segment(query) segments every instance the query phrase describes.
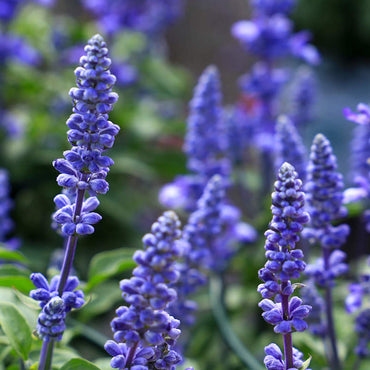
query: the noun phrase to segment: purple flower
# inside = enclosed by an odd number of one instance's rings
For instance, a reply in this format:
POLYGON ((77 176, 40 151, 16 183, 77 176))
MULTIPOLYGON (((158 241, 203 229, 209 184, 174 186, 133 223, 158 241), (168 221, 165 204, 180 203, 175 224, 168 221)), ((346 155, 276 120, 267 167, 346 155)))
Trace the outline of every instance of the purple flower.
POLYGON ((311 149, 310 160, 308 167, 308 176, 305 188, 307 196, 307 210, 310 214, 311 218, 310 228, 305 229, 304 236, 310 240, 319 241, 324 248, 339 248, 345 241, 349 233, 349 227, 345 224, 335 227, 330 224, 334 221, 347 215, 347 212, 343 205, 343 189, 344 185, 342 175, 337 170, 336 158, 332 151, 330 143, 323 134, 319 134, 315 136, 311 149))
POLYGON ((292 121, 286 116, 280 116, 277 123, 276 128, 276 155, 275 164, 276 168, 280 168, 281 164, 285 162, 291 163, 295 168, 300 178, 304 180, 306 176, 306 151, 302 140, 292 121))
MULTIPOLYGON (((344 114, 347 119, 361 125, 356 128, 354 139, 352 145, 352 157, 354 180, 356 187, 347 189, 344 194, 344 202, 347 203, 365 199, 370 200, 370 164, 369 160, 370 152, 370 108, 367 104, 360 103, 357 107, 358 113, 354 113, 348 108, 344 109, 344 114)), ((370 233, 370 208, 364 212, 364 217, 366 224, 366 230, 370 233)))
POLYGON ((250 21, 239 21, 234 24, 232 28, 232 35, 240 41, 246 50, 266 60, 273 60, 277 58, 285 57, 291 55, 301 58, 311 64, 318 64, 320 59, 318 53, 314 47, 308 43, 310 37, 307 32, 293 33, 293 24, 287 17, 280 13, 269 16, 259 16, 250 21))
POLYGON ((81 209, 77 209, 64 194, 59 196, 57 204, 58 210, 53 216, 54 220, 59 224, 66 235, 82 234, 91 234, 95 229, 90 225, 98 222, 101 218, 98 214, 91 212, 99 204, 94 196, 98 194, 105 194, 109 188, 106 178, 109 168, 114 162, 110 157, 101 154, 112 147, 116 136, 119 131, 119 127, 108 120, 108 113, 113 109, 113 104, 117 101, 118 95, 111 90, 116 78, 108 71, 111 63, 105 43, 101 35, 96 35, 89 40, 85 49, 86 55, 80 59, 80 66, 75 71, 77 87, 70 89, 70 95, 73 99, 74 112, 67 121, 69 142, 73 145, 71 149, 64 152, 65 159, 58 159, 53 162, 54 167, 61 173, 57 178, 58 184, 69 191, 70 196, 79 192, 83 193, 87 192, 94 197, 85 201, 81 209), (82 210, 82 214, 74 214, 82 210))
POLYGON ((293 10, 296 0, 251 0, 251 5, 254 12, 258 14, 271 15, 279 13, 285 14, 289 14, 293 10))
POLYGON ((361 358, 366 358, 370 357, 370 352, 369 348, 370 340, 370 307, 361 312, 356 318, 355 326, 355 330, 359 336, 359 340, 357 345, 355 349, 356 354, 361 358))
POLYGON ((305 125, 310 122, 313 118, 312 108, 315 101, 316 89, 317 89, 315 77, 313 71, 309 67, 303 66, 298 69, 294 77, 294 79, 290 89, 290 110, 289 114, 293 121, 297 126, 305 125))
POLYGON ((120 281, 120 287, 123 293, 122 295, 128 306, 119 307, 116 312, 118 316, 112 320, 111 324, 115 340, 124 344, 118 344, 112 341, 108 341, 105 347, 108 353, 114 356, 110 365, 114 368, 136 368, 136 366, 144 366, 148 363, 161 364, 161 368, 171 370, 172 366, 180 362, 181 358, 172 348, 181 332, 178 328, 180 321, 169 315, 167 311, 168 305, 175 300, 177 296, 176 291, 169 285, 175 283, 180 275, 175 262, 184 252, 184 243, 179 240, 181 235, 180 222, 174 212, 167 210, 152 226, 151 233, 144 235, 143 240, 145 250, 136 252, 133 258, 138 265, 133 272, 133 277, 120 281))
POLYGON ((160 202, 167 207, 180 207, 190 212, 194 210, 207 182, 213 175, 218 174, 227 177, 230 173, 230 160, 226 158, 227 144, 226 131, 222 121, 223 117, 222 112, 220 83, 218 71, 215 67, 210 66, 203 73, 194 91, 194 96, 190 103, 190 111, 187 123, 187 131, 183 149, 187 156, 187 167, 193 174, 178 176, 173 183, 166 185, 161 191, 159 197, 160 202))
POLYGON ((223 156, 226 148, 226 143, 223 138, 221 98, 220 81, 218 72, 215 67, 210 66, 203 72, 195 89, 193 98, 190 103, 190 112, 187 124, 187 132, 184 145, 184 151, 187 155, 188 161, 188 169, 196 173, 204 175, 208 178, 217 173, 223 175, 227 175, 229 170, 228 165, 225 161, 219 158, 223 156))
POLYGON ((274 99, 279 93, 281 89, 288 79, 287 71, 283 69, 276 68, 271 70, 267 64, 263 62, 258 62, 253 65, 250 73, 242 76, 240 79, 240 86, 242 91, 253 95, 263 100, 267 100, 274 99))
POLYGON ((309 221, 309 216, 304 210, 304 194, 302 190, 302 181, 298 179, 298 175, 293 166, 288 163, 284 163, 279 170, 278 179, 275 183, 275 190, 272 195, 272 204, 271 208, 273 217, 266 232, 265 255, 268 260, 263 268, 259 270, 259 277, 264 283, 259 285, 258 290, 264 299, 258 304, 264 311, 262 315, 266 322, 274 325, 274 332, 283 334, 286 357, 284 366, 281 350, 273 343, 266 348, 265 366, 269 369, 275 369, 298 368, 302 366, 302 361, 297 365, 297 360, 303 356, 294 354, 292 343, 291 333, 297 331, 304 331, 307 327, 305 320, 311 310, 311 306, 302 304, 302 300, 294 296, 290 299, 295 289, 290 280, 299 278, 300 274, 305 268, 305 264, 302 260, 304 256, 302 250, 295 248, 299 238, 298 233, 302 231, 303 225, 309 221))
POLYGON ((109 34, 114 34, 125 29, 130 29, 148 34, 150 36, 160 33, 178 18, 182 10, 182 0, 111 0, 108 2, 104 0, 84 0, 82 4, 96 16, 102 29, 109 34))
MULTIPOLYGON (((264 359, 264 364, 268 370, 286 370, 285 362, 283 359, 283 355, 278 345, 272 343, 265 347, 265 353, 266 355, 264 359)), ((302 362, 303 355, 300 351, 293 347, 293 364, 294 368, 290 367, 289 370, 299 370, 303 365, 303 360, 302 362)), ((311 370, 310 368, 306 370, 311 370)))
POLYGON ((327 333, 327 329, 326 324, 324 320, 325 304, 324 300, 318 291, 313 281, 309 280, 305 282, 305 286, 301 290, 302 298, 304 302, 312 307, 312 309, 308 318, 307 321, 309 325, 308 328, 311 333, 316 336, 325 337, 327 333))
MULTIPOLYGON (((33 66, 38 64, 40 61, 40 56, 38 52, 24 40, 20 37, 9 33, 5 34, 0 32, 0 63, 5 64, 9 60, 14 60, 20 63, 33 66)), ((0 8, 1 10, 1 3, 0 8)))
MULTIPOLYGON (((347 312, 352 313, 357 311, 355 322, 355 331, 357 332, 359 340, 355 350, 356 354, 361 358, 366 358, 370 356, 369 344, 370 342, 370 309, 367 307, 370 302, 370 273, 361 275, 358 283, 353 283, 349 286, 350 294, 346 298, 345 304, 347 312)), ((368 258, 368 266, 370 266, 370 258, 368 258)))
POLYGON ((352 121, 361 125, 368 125, 370 122, 370 108, 367 104, 361 103, 357 104, 357 109, 358 113, 353 112, 350 108, 345 108, 343 111, 344 116, 350 121, 352 121))
POLYGON ((334 286, 334 280, 348 272, 348 265, 344 262, 346 258, 346 253, 340 250, 333 250, 330 254, 327 265, 323 258, 319 258, 312 264, 307 265, 305 273, 308 276, 312 278, 317 285, 322 287, 329 286, 334 286))
POLYGON ((19 247, 19 240, 16 238, 9 238, 8 234, 13 230, 14 224, 12 220, 9 215, 9 213, 13 206, 13 203, 9 196, 10 196, 10 192, 8 172, 4 169, 0 169, 0 242, 4 244, 6 248, 13 250, 19 247))
POLYGON ((37 332, 41 340, 48 342, 52 340, 61 341, 65 327, 65 320, 66 314, 73 309, 80 308, 85 302, 82 290, 76 290, 79 284, 79 279, 75 276, 68 277, 64 291, 61 297, 57 289, 60 280, 60 276, 54 276, 49 283, 45 277, 40 273, 34 273, 29 276, 36 288, 36 289, 30 291, 30 297, 39 302, 42 309, 38 318, 37 332))
POLYGON ((189 296, 197 291, 202 286, 206 284, 208 279, 207 275, 209 271, 219 271, 223 270, 234 253, 238 242, 251 243, 257 238, 256 231, 250 225, 240 221, 241 215, 239 210, 226 202, 225 183, 221 176, 215 175, 209 180, 202 196, 198 201, 198 208, 189 216, 188 223, 184 226, 183 238, 187 246, 187 251, 182 259, 177 265, 180 272, 180 279, 173 285, 178 293, 178 299, 170 305, 170 309, 174 316, 181 318, 181 321, 188 325, 194 322, 193 314, 197 307, 195 302, 190 300, 189 296))

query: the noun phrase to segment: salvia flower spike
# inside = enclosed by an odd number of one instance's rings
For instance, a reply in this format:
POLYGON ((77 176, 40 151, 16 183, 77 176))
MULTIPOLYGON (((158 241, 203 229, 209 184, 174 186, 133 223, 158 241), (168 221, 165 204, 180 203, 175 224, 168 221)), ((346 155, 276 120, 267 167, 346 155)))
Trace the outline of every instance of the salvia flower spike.
POLYGON ((298 233, 302 231, 303 225, 309 221, 309 215, 304 209, 305 198, 302 188, 302 182, 293 166, 288 163, 283 163, 279 171, 278 178, 275 184, 275 190, 272 194, 272 204, 271 208, 273 217, 265 234, 266 238, 265 246, 267 262, 259 272, 259 276, 263 283, 259 285, 258 290, 263 298, 259 305, 264 311, 262 315, 265 320, 274 326, 274 332, 283 334, 284 342, 284 361, 280 350, 274 343, 266 348, 265 366, 269 369, 274 369, 275 364, 281 363, 277 368, 286 369, 294 368, 298 356, 294 354, 292 339, 292 333, 296 331, 303 331, 308 327, 304 320, 309 314, 311 307, 303 304, 301 299, 295 296, 290 298, 294 291, 291 280, 298 278, 305 268, 302 250, 295 247, 299 239, 298 233))
POLYGON ((183 255, 184 249, 184 244, 181 240, 180 222, 176 214, 171 211, 167 211, 152 225, 151 232, 143 237, 145 250, 136 252, 133 258, 138 265, 133 271, 133 276, 129 279, 125 279, 120 282, 120 287, 123 293, 122 295, 128 306, 121 306, 116 310, 117 316, 111 323, 115 341, 111 340, 106 343, 105 349, 113 358, 110 365, 114 368, 125 369, 166 369, 170 370, 181 361, 181 357, 174 348, 176 341, 180 334, 179 326, 180 321, 171 316, 167 311, 168 305, 177 298, 177 292, 169 286, 175 283, 181 274, 177 269, 175 261, 183 255))
POLYGON ((291 163, 295 168, 299 176, 303 180, 305 180, 307 163, 306 162, 306 152, 303 141, 294 124, 287 116, 279 116, 276 127, 276 156, 275 163, 277 168, 280 168, 281 164, 285 162, 291 163))
POLYGON ((111 90, 116 80, 109 70, 111 63, 105 41, 100 35, 95 35, 88 42, 85 48, 85 55, 80 58, 80 65, 75 71, 77 87, 70 89, 70 95, 73 100, 73 113, 67 121, 68 130, 67 135, 72 148, 64 152, 64 158, 55 160, 52 165, 61 173, 57 178, 58 184, 63 187, 63 192, 54 198, 57 210, 52 217, 61 231, 67 238, 64 259, 60 275, 57 279, 52 280, 49 287, 46 279, 40 274, 32 274, 31 278, 37 288, 36 292, 31 291, 31 297, 41 301, 42 307, 38 322, 38 330, 40 338, 44 340, 40 358, 39 370, 49 369, 51 365, 52 349, 54 340, 60 340, 63 334, 65 313, 72 308, 81 307, 83 295, 77 298, 70 290, 70 285, 75 286, 72 290, 78 286, 78 279, 74 277, 69 277, 73 262, 78 236, 94 233, 93 225, 101 220, 101 216, 94 211, 99 204, 97 195, 106 193, 109 187, 106 177, 113 160, 102 154, 111 147, 119 130, 118 126, 109 121, 108 113, 112 110, 114 104, 119 96, 111 90), (85 199, 86 193, 91 196, 85 199))
POLYGON ((168 184, 163 187, 159 196, 160 202, 167 207, 182 208, 189 212, 194 211, 208 180, 215 174, 220 174, 226 178, 230 173, 230 160, 226 158, 227 145, 226 134, 222 121, 223 117, 221 102, 222 104, 221 84, 218 69, 214 66, 208 66, 200 77, 198 82, 194 90, 194 94, 189 106, 189 116, 187 122, 187 132, 185 138, 183 150, 187 157, 187 167, 191 174, 178 176, 173 183, 168 184))
POLYGON ((343 177, 337 170, 336 158, 332 150, 331 144, 323 134, 317 134, 313 141, 308 168, 307 183, 305 188, 307 196, 307 209, 311 217, 310 227, 304 231, 304 235, 309 241, 318 243, 322 246, 323 257, 316 260, 316 263, 308 266, 306 272, 317 285, 323 287, 325 291, 325 308, 327 333, 331 348, 331 354, 328 358, 333 368, 340 369, 341 367, 337 348, 333 314, 332 289, 336 278, 347 272, 348 266, 344 261, 346 256, 345 252, 339 250, 346 240, 349 233, 349 225, 343 224, 333 227, 332 222, 348 214, 343 205, 343 177))

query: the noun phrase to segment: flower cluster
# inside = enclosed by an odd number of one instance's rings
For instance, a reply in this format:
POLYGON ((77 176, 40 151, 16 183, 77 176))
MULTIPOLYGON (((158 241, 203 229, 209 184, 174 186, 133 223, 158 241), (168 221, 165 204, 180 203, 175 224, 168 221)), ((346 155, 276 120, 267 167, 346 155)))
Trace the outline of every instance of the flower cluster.
MULTIPOLYGON (((370 351, 369 347, 370 341, 370 308, 367 306, 370 302, 370 273, 360 275, 360 281, 357 283, 352 283, 349 287, 350 293, 347 297, 345 302, 347 311, 351 313, 358 311, 355 322, 355 331, 357 332, 359 339, 357 346, 355 350, 357 354, 360 358, 370 357, 370 351)), ((370 267, 370 256, 368 259, 368 264, 370 267)))
POLYGON ((289 114, 295 124, 298 126, 306 125, 308 123, 313 120, 313 115, 312 108, 315 101, 316 91, 317 90, 315 77, 312 69, 306 66, 302 66, 296 71, 294 78, 290 91, 291 101, 289 109, 289 114))
MULTIPOLYGON (((283 359, 283 355, 278 345, 272 343, 265 347, 265 351, 266 357, 265 355, 264 363, 267 369, 268 370, 286 370, 287 368, 284 360, 283 359)), ((289 370, 297 370, 303 367, 303 360, 302 362, 303 355, 300 351, 293 347, 293 366, 295 367, 290 367, 289 370)), ((306 369, 309 370, 311 369, 306 369)))
MULTIPOLYGON (((282 89, 289 79, 289 74, 286 68, 277 68, 274 63, 286 57, 297 57, 310 64, 319 64, 320 57, 315 47, 309 44, 310 36, 307 31, 293 33, 293 23, 288 17, 295 5, 295 1, 289 0, 257 0, 251 2, 252 10, 252 19, 239 21, 234 24, 231 30, 232 35, 239 40, 243 47, 258 58, 257 62, 252 66, 251 71, 240 78, 240 86, 243 93, 247 96, 252 96, 257 102, 257 108, 252 116, 255 128, 253 133, 254 137, 252 144, 267 152, 274 151, 274 128, 277 117, 281 112, 278 102, 281 96, 282 89)), ((292 100, 296 101, 291 117, 296 119, 297 113, 306 114, 305 103, 309 104, 310 97, 303 91, 293 91, 292 100), (302 107, 302 112, 297 111, 302 107)), ((299 117, 295 125, 306 117, 299 117)))
MULTIPOLYGON (((353 156, 354 172, 355 176, 354 181, 356 187, 347 189, 344 194, 346 203, 366 199, 368 203, 370 199, 370 117, 370 107, 362 102, 357 107, 357 113, 353 112, 348 108, 344 109, 344 114, 347 119, 360 125, 355 129, 355 136, 353 142, 353 156)), ((370 232, 370 209, 367 209, 364 214, 367 232, 370 232)))
POLYGON ((42 309, 38 317, 37 332, 40 339, 47 342, 54 340, 58 341, 61 340, 65 327, 65 315, 73 309, 79 308, 85 303, 84 298, 84 293, 80 290, 76 290, 79 284, 79 279, 75 276, 69 276, 63 292, 61 295, 58 291, 58 287, 60 280, 60 276, 54 276, 49 283, 47 279, 40 273, 34 273, 29 277, 37 289, 31 290, 30 293, 30 297, 39 302, 42 309))
POLYGON ((301 295, 304 302, 312 307, 312 309, 308 318, 307 321, 309 325, 308 330, 314 335, 322 337, 325 337, 327 333, 327 326, 324 320, 325 304, 324 300, 318 291, 313 280, 309 280, 304 282, 304 286, 301 290, 301 295))
MULTIPOLYGON (((104 41, 100 35, 95 35, 89 41, 85 49, 86 55, 81 58, 80 65, 75 71, 78 87, 70 89, 70 95, 73 99, 74 106, 73 113, 67 121, 69 142, 73 145, 71 149, 64 152, 65 159, 56 159, 52 165, 61 173, 57 178, 58 184, 67 189, 69 194, 73 196, 79 193, 83 196, 87 190, 90 195, 104 194, 109 190, 109 185, 105 179, 113 160, 109 157, 101 155, 104 151, 112 147, 115 137, 119 131, 119 127, 108 120, 108 114, 111 110, 118 97, 116 93, 112 92, 112 87, 115 82, 115 77, 110 73, 109 69, 111 62, 107 56, 108 50, 104 41)), ((56 207, 61 207, 54 215, 54 219, 68 236, 75 233, 84 234, 93 232, 92 224, 98 222, 101 218, 95 213, 90 212, 98 206, 98 201, 94 198, 85 202, 83 206, 71 204, 67 196, 60 195, 55 198, 56 207), (79 215, 82 208, 83 215, 79 215)))
POLYGON ((177 296, 176 291, 168 286, 175 283, 179 277, 175 261, 183 255, 185 246, 179 239, 181 235, 180 222, 174 212, 168 210, 152 226, 151 233, 144 235, 143 240, 145 250, 136 252, 133 258, 138 265, 133 272, 133 277, 121 281, 120 287, 123 292, 122 296, 129 306, 120 306, 116 312, 118 316, 112 320, 111 326, 114 333, 114 339, 121 344, 109 340, 105 347, 108 353, 114 356, 110 365, 114 368, 137 368, 133 365, 141 365, 140 370, 149 368, 160 369, 170 369, 182 359, 172 348, 181 332, 178 328, 180 321, 169 315, 166 310, 169 304, 175 300, 177 296))
POLYGON ((306 176, 306 151, 301 137, 292 121, 286 116, 280 116, 276 126, 276 155, 275 166, 279 169, 282 163, 287 162, 292 164, 300 177, 303 181, 306 176))
POLYGON ((302 300, 297 297, 293 297, 288 301, 294 290, 291 279, 297 279, 305 268, 305 264, 302 260, 304 256, 302 250, 295 248, 299 238, 298 233, 302 231, 303 225, 309 221, 309 215, 304 210, 304 194, 301 190, 302 183, 292 165, 284 163, 279 170, 278 179, 275 183, 275 190, 272 195, 272 204, 271 208, 273 217, 265 234, 266 238, 265 246, 267 262, 259 272, 259 277, 264 283, 257 287, 263 298, 259 305, 264 312, 262 316, 269 323, 275 326, 274 331, 289 336, 290 340, 285 343, 290 342, 289 348, 285 348, 287 364, 289 368, 293 366, 293 358, 290 334, 295 331, 303 331, 308 327, 304 320, 312 308, 302 304, 302 300), (274 298, 275 302, 270 299, 274 298))
POLYGON ((324 260, 324 258, 318 258, 314 264, 309 264, 306 269, 305 273, 314 280, 317 285, 322 287, 329 286, 334 286, 334 281, 339 277, 343 275, 348 272, 348 265, 344 262, 346 258, 346 253, 340 250, 334 250, 330 255, 327 264, 324 260))
POLYGON ((178 18, 181 13, 183 2, 182 0, 111 0, 108 2, 104 0, 96 0, 94 1, 84 0, 83 5, 96 16, 102 29, 109 34, 114 34, 124 29, 130 29, 148 34, 150 36, 160 33, 178 18))
POLYGON ((286 283, 288 296, 292 293, 292 288, 290 284, 290 279, 297 279, 304 270, 303 253, 301 249, 296 249, 296 244, 299 240, 298 233, 303 230, 303 225, 309 221, 309 216, 304 210, 304 194, 301 190, 302 184, 301 180, 297 178, 297 174, 293 167, 288 163, 284 163, 281 167, 278 176, 278 181, 275 182, 275 190, 272 196, 272 210, 273 218, 269 225, 269 230, 265 231, 266 241, 265 246, 267 262, 264 267, 259 272, 259 277, 264 283, 258 286, 258 290, 261 294, 263 298, 270 298, 282 294, 281 289, 280 282, 286 283))
POLYGON ((5 244, 8 249, 14 249, 18 247, 19 243, 18 239, 14 238, 8 238, 8 233, 12 231, 14 226, 13 222, 9 216, 9 212, 12 207, 12 200, 9 198, 10 194, 8 172, 4 169, 0 169, 0 221, 0 242, 5 244))
POLYGON ((208 180, 215 174, 219 174, 226 177, 230 172, 230 163, 225 157, 226 144, 222 119, 221 95, 219 75, 216 67, 210 66, 203 72, 195 89, 193 98, 190 103, 190 111, 187 124, 187 132, 184 145, 184 152, 188 155, 187 167, 194 174, 180 176, 176 178, 174 182, 163 187, 160 193, 159 198, 161 203, 168 207, 183 208, 188 211, 193 211, 196 207, 196 202, 200 197, 208 180))
POLYGON ((349 232, 349 228, 346 224, 335 227, 330 223, 347 215, 347 211, 343 205, 343 196, 342 191, 344 186, 342 175, 337 170, 336 158, 333 153, 330 143, 323 134, 319 134, 315 136, 311 149, 310 160, 308 167, 308 178, 305 188, 307 196, 307 209, 311 217, 311 221, 310 228, 306 228, 305 236, 319 242, 325 248, 337 248, 344 243, 349 232))

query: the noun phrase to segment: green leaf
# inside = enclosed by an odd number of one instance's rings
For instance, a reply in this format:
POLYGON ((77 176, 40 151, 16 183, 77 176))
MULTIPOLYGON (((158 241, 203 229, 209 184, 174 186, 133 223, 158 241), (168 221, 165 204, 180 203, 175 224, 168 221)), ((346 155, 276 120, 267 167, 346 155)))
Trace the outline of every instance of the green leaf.
POLYGON ((14 288, 14 293, 19 300, 26 306, 30 308, 35 310, 39 310, 40 308, 39 302, 35 300, 15 289, 14 288))
POLYGON ((60 370, 82 370, 80 369, 89 370, 100 370, 100 368, 96 366, 92 363, 86 360, 78 358, 79 359, 74 359, 70 360, 61 367, 60 370))
POLYGON ((308 359, 305 361, 300 369, 301 370, 305 370, 309 367, 312 357, 311 355, 309 358, 310 359, 308 359))
POLYGON ((79 319, 85 321, 93 317, 106 312, 111 309, 115 302, 119 302, 122 298, 121 293, 122 293, 118 286, 117 282, 108 281, 94 287, 91 292, 92 298, 90 302, 79 312, 79 319))
POLYGON ((24 255, 17 251, 12 251, 8 249, 7 249, 0 244, 0 260, 12 261, 25 263, 28 261, 27 260, 24 256, 24 255))
POLYGON ((24 293, 28 293, 31 289, 34 289, 34 285, 28 277, 20 276, 0 276, 0 286, 7 287, 12 287, 24 293))
POLYGON ((0 276, 21 276, 29 278, 30 274, 30 272, 29 270, 19 266, 8 264, 2 264, 4 265, 0 265, 0 276))
POLYGON ((5 334, 8 338, 10 344, 21 357, 25 360, 28 358, 28 355, 31 348, 32 341, 32 337, 31 328, 29 327, 25 318, 17 308, 16 306, 10 303, 4 302, 0 302, 0 325, 5 334))
POLYGON ((113 276, 126 270, 132 269, 136 265, 132 258, 135 249, 123 248, 110 251, 102 252, 98 254, 93 257, 90 263, 88 275, 88 282, 85 291, 90 292, 91 288, 113 276))

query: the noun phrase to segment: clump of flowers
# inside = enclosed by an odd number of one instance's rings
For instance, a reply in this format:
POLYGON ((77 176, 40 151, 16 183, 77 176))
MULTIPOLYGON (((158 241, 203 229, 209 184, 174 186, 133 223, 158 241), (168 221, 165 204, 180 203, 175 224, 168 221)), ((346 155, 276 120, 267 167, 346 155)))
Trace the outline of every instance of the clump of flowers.
POLYGON ((317 259, 315 263, 307 267, 306 274, 320 287, 324 288, 325 292, 325 305, 327 335, 330 341, 331 351, 329 359, 333 367, 339 368, 340 366, 336 343, 336 337, 333 316, 332 290, 336 278, 347 272, 348 267, 344 260, 346 256, 345 252, 339 250, 346 240, 349 233, 349 225, 343 224, 333 227, 332 222, 345 216, 347 212, 343 205, 343 188, 344 186, 342 176, 337 170, 336 158, 332 150, 330 143, 323 134, 319 134, 315 136, 311 149, 310 160, 308 167, 308 174, 307 183, 305 188, 307 196, 307 210, 310 214, 311 218, 310 227, 305 229, 304 234, 309 241, 313 243, 318 243, 322 248, 322 258, 317 259))
POLYGON ((302 140, 293 122, 286 116, 280 116, 277 123, 275 136, 276 140, 276 152, 275 167, 280 168, 281 164, 285 162, 291 163, 294 167, 301 179, 304 180, 306 176, 306 151, 302 140))
POLYGON ((128 29, 145 33, 152 37, 162 32, 180 16, 183 4, 183 0, 112 0, 109 1, 99 0, 92 1, 84 0, 82 4, 96 16, 102 29, 109 34, 114 34, 124 29, 128 29))
MULTIPOLYGON (((352 148, 353 162, 354 181, 355 187, 347 189, 344 194, 346 203, 362 200, 366 200, 368 205, 370 198, 370 116, 370 107, 363 103, 357 105, 357 112, 353 112, 348 108, 344 109, 344 114, 347 119, 358 124, 356 128, 352 148)), ((370 209, 367 209, 364 214, 366 225, 366 230, 370 233, 370 209)))
POLYGON ((181 361, 181 357, 173 348, 181 332, 178 328, 180 321, 171 316, 167 311, 168 305, 177 299, 177 292, 169 286, 175 284, 180 275, 174 262, 184 254, 184 243, 179 240, 181 235, 180 222, 174 212, 168 210, 152 225, 151 232, 142 238, 146 250, 135 252, 133 259, 138 265, 133 271, 133 277, 120 281, 120 287, 123 292, 122 296, 129 306, 122 306, 117 309, 117 317, 113 319, 111 324, 115 341, 108 341, 104 347, 112 357, 111 366, 118 369, 136 368, 136 365, 141 365, 140 369, 170 369, 181 361))
POLYGON ((308 327, 304 320, 309 314, 311 307, 303 304, 301 299, 295 296, 291 297, 294 291, 294 287, 291 280, 298 278, 305 268, 302 250, 295 247, 300 238, 297 234, 303 230, 303 225, 309 221, 309 215, 304 209, 305 196, 302 190, 302 183, 292 165, 284 163, 279 170, 278 179, 275 183, 275 190, 272 195, 272 204, 271 208, 273 217, 265 234, 266 238, 265 246, 267 262, 259 272, 259 277, 264 282, 257 287, 263 298, 259 305, 264 311, 262 315, 265 320, 274 326, 274 332, 283 334, 284 340, 284 362, 280 350, 274 343, 266 348, 265 366, 270 370, 280 368, 288 369, 297 367, 296 363, 302 356, 293 350, 292 333, 296 331, 303 331, 308 327), (279 367, 273 367, 280 363, 279 367))
POLYGON ((225 157, 226 143, 223 133, 220 80, 218 71, 214 66, 210 66, 203 72, 194 90, 194 95, 189 105, 190 109, 187 124, 187 131, 183 149, 187 156, 187 167, 193 174, 179 176, 171 183, 164 186, 161 191, 159 197, 160 202, 167 207, 182 208, 190 212, 196 208, 196 202, 200 197, 208 180, 215 174, 219 174, 226 177, 230 172, 230 163, 225 157))
POLYGON ((31 278, 38 290, 32 291, 31 297, 41 301, 43 309, 39 316, 38 325, 39 336, 44 341, 40 357, 40 370, 50 367, 52 348, 54 340, 60 340, 64 329, 64 323, 65 313, 71 309, 80 307, 83 303, 81 294, 72 292, 78 285, 78 278, 68 276, 72 268, 78 236, 93 233, 95 228, 91 226, 101 220, 101 216, 93 211, 99 204, 96 194, 105 194, 110 187, 105 179, 114 160, 101 154, 113 146, 115 137, 119 131, 119 127, 108 120, 108 114, 112 109, 119 95, 111 91, 116 79, 109 71, 111 61, 108 57, 108 50, 105 42, 100 35, 95 35, 89 41, 85 49, 86 54, 80 58, 80 66, 75 71, 77 87, 70 89, 70 95, 73 100, 73 113, 67 121, 68 131, 68 139, 73 148, 64 152, 64 158, 55 160, 52 165, 61 173, 57 178, 57 183, 64 188, 63 193, 56 196, 54 200, 58 208, 52 217, 66 237, 66 244, 63 264, 60 275, 48 285, 46 278, 39 274, 32 274, 31 278), (84 199, 87 192, 91 197, 84 199))
MULTIPOLYGON (((370 302, 370 274, 368 273, 360 276, 359 282, 350 284, 349 289, 350 293, 347 297, 345 303, 347 312, 351 313, 358 312, 355 321, 355 331, 357 332, 359 339, 358 343, 355 349, 356 354, 362 359, 370 357, 370 350, 369 346, 370 342, 370 310, 369 306, 370 302)), ((368 259, 368 265, 370 268, 370 256, 368 259)))
POLYGON ((30 297, 39 302, 42 310, 38 318, 37 333, 39 338, 47 342, 52 340, 59 341, 61 340, 65 329, 65 321, 66 313, 70 312, 71 310, 80 308, 85 302, 82 290, 75 290, 79 285, 79 279, 75 276, 69 276, 63 292, 60 297, 58 290, 60 276, 55 276, 51 279, 50 284, 43 274, 39 273, 33 273, 30 278, 37 289, 31 290, 30 293, 30 297))
POLYGON ((295 5, 295 1, 252 1, 252 19, 239 21, 232 26, 231 33, 241 43, 245 50, 256 56, 258 60, 253 66, 250 73, 241 77, 240 83, 242 92, 247 96, 252 96, 256 100, 257 108, 253 118, 255 128, 254 132, 255 140, 254 144, 264 150, 273 150, 274 125, 280 109, 278 102, 283 88, 288 79, 288 71, 284 68, 280 68, 276 65, 282 58, 291 57, 297 57, 310 64, 317 65, 320 60, 319 54, 314 46, 309 43, 310 35, 307 31, 293 33, 293 23, 288 17, 295 5))
POLYGON ((4 169, 0 169, 0 221, 0 242, 4 244, 7 249, 16 249, 19 245, 19 240, 16 238, 9 238, 8 235, 14 228, 14 224, 12 220, 9 215, 10 210, 12 209, 13 203, 9 196, 10 196, 9 179, 8 172, 4 169))

